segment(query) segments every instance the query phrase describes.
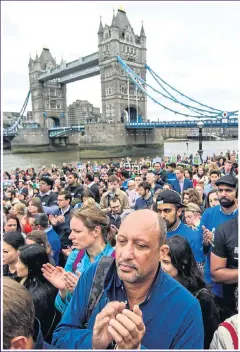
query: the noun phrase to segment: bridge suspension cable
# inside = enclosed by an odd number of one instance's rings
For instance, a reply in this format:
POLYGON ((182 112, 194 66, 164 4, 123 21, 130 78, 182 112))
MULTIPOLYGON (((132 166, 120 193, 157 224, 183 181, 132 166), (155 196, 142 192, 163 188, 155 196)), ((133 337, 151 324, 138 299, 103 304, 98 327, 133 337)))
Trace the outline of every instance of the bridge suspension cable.
MULTIPOLYGON (((207 107, 209 109, 213 110, 214 112, 218 111, 219 112, 224 112, 223 110, 217 109, 210 106, 197 101, 182 93, 173 87, 160 77, 146 64, 145 65, 145 66, 155 79, 160 86, 167 92, 163 87, 161 83, 158 80, 158 79, 167 86, 180 95, 184 97, 197 104, 198 104, 203 107, 207 107)), ((233 111, 229 112, 229 114, 237 116, 234 114, 238 113, 238 110, 233 111)), ((168 94, 170 94, 169 92, 168 94)))
POLYGON ((27 106, 29 101, 30 93, 30 89, 29 91, 23 105, 18 118, 17 119, 11 127, 3 129, 3 132, 11 132, 15 130, 16 130, 16 129, 20 124, 21 120, 23 117, 27 106))
MULTIPOLYGON (((139 76, 118 56, 118 61, 128 76, 139 89, 152 100, 156 103, 161 106, 165 109, 174 113, 175 114, 187 117, 198 118, 212 118, 223 117, 238 116, 236 111, 227 112, 222 110, 216 109, 213 111, 203 109, 183 103, 178 100, 170 93, 162 87, 169 96, 167 96, 150 85, 148 84, 139 76), (188 109, 198 114, 199 115, 192 115, 185 113, 180 112, 176 110, 170 108, 162 104, 150 95, 143 86, 143 85, 147 86, 156 92, 162 95, 163 97, 168 99, 175 103, 179 104, 188 109), (206 113, 210 114, 212 115, 206 115, 206 113)), ((206 105, 202 104, 202 106, 206 106, 210 109, 215 109, 206 105)), ((151 71, 153 76, 156 74, 148 66, 151 71)), ((195 100, 190 98, 193 102, 195 100)))

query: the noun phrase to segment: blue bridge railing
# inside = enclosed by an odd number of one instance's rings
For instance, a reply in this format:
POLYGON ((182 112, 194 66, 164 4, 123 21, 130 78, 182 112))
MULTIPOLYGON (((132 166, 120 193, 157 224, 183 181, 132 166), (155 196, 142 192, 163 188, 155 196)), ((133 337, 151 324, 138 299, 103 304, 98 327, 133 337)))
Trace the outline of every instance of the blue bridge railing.
MULTIPOLYGON (((161 128, 174 127, 178 128, 182 127, 187 128, 198 128, 197 124, 200 120, 193 121, 187 120, 185 121, 172 121, 150 122, 144 122, 138 123, 132 122, 128 123, 125 125, 126 129, 146 129, 161 128)), ((204 123, 203 129, 205 127, 218 127, 222 128, 233 127, 238 127, 238 118, 231 118, 233 119, 223 120, 224 119, 219 120, 203 121, 204 123)))

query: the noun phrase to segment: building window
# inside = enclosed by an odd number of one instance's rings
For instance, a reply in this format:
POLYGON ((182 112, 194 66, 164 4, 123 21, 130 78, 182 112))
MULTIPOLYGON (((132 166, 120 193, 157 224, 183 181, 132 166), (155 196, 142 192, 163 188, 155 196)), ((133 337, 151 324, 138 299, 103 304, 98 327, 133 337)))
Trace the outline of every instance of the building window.
POLYGON ((45 108, 49 108, 49 101, 47 99, 45 102, 45 108))
POLYGON ((52 109, 56 108, 56 100, 51 100, 50 103, 50 108, 54 108, 52 109))
POLYGON ((61 109, 61 104, 58 100, 57 104, 57 108, 60 109, 61 109))
POLYGON ((130 43, 133 43, 133 38, 134 37, 130 36, 130 43))
POLYGON ((62 97, 62 94, 60 89, 58 92, 58 97, 62 97))
POLYGON ((126 39, 126 41, 129 42, 129 36, 127 34, 126 39))

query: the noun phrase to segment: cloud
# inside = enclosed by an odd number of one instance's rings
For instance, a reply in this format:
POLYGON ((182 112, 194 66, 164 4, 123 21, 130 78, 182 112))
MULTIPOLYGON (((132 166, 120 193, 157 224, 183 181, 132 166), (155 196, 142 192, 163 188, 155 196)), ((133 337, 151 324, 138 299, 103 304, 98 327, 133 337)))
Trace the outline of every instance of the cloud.
MULTIPOLYGON (((123 2, 129 20, 136 34, 140 33, 141 21, 144 21, 144 26, 147 37, 147 61, 150 67, 169 83, 186 94, 206 104, 221 108, 226 106, 230 110, 239 108, 239 93, 237 72, 239 63, 240 48, 237 44, 239 35, 238 20, 240 4, 235 2, 123 2)), ((2 2, 2 88, 3 96, 2 107, 4 111, 20 111, 29 87, 28 72, 28 64, 30 53, 34 59, 37 51, 40 55, 43 46, 49 47, 53 56, 60 62, 62 58, 68 62, 97 51, 98 41, 97 34, 100 14, 104 23, 110 24, 113 16, 113 7, 116 11, 118 3, 109 1, 103 2, 66 1, 60 2, 50 1, 30 2, 26 1, 12 2, 2 2)), ((68 105, 77 99, 84 99, 101 108, 101 95, 100 76, 67 85, 67 93, 68 105)), ((148 117, 155 118, 166 116, 171 119, 175 118, 174 114, 168 113, 148 99, 148 117)), ((148 82, 155 87, 160 87, 147 74, 148 82)), ((31 103, 27 108, 31 111, 31 103)))

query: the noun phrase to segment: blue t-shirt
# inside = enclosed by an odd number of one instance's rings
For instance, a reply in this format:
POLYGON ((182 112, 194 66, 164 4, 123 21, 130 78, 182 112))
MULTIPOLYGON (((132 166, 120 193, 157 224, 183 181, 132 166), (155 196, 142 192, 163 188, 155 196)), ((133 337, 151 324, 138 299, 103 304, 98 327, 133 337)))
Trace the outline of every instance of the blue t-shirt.
POLYGON ((196 262, 201 263, 203 263, 205 260, 203 249, 202 240, 200 234, 196 231, 193 230, 185 224, 181 222, 179 226, 176 230, 168 232, 167 233, 167 239, 173 236, 178 235, 186 239, 191 247, 193 253, 195 258, 196 262))
MULTIPOLYGON (((217 227, 222 224, 229 220, 230 220, 238 216, 238 209, 236 209, 233 213, 229 214, 225 214, 222 210, 221 206, 217 204, 217 206, 210 208, 206 209, 202 216, 200 225, 199 229, 199 233, 201 237, 201 241, 203 241, 203 234, 202 225, 203 225, 210 231, 214 233, 217 227)), ((223 297, 222 288, 222 284, 218 284, 213 282, 211 277, 210 270, 210 264, 211 246, 206 256, 206 261, 204 269, 204 278, 206 283, 212 286, 212 291, 215 295, 219 297, 223 297)))
POLYGON ((172 183, 170 182, 177 180, 176 175, 175 173, 169 173, 168 171, 167 175, 168 183, 172 183))

